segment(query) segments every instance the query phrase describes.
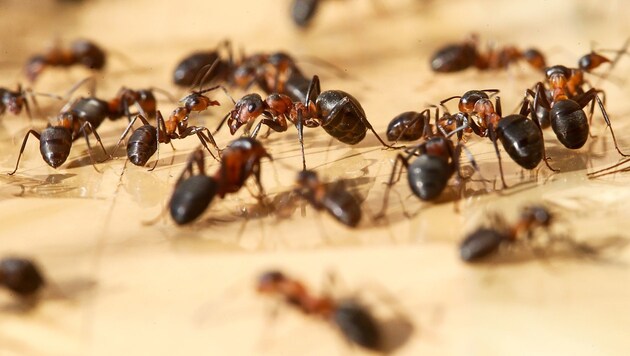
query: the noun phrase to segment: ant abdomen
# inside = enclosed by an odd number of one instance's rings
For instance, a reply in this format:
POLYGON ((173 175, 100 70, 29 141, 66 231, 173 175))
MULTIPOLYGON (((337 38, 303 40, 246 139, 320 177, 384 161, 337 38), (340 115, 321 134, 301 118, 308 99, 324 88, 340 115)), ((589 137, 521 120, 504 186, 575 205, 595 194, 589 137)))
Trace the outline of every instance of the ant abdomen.
POLYGON ((430 62, 432 70, 436 72, 445 73, 461 71, 475 65, 477 57, 477 51, 474 45, 470 44, 461 45, 461 43, 447 46, 435 53, 430 62))
POLYGON ((88 68, 93 69, 99 70, 105 67, 106 61, 106 55, 104 51, 93 43, 89 41, 83 40, 75 40, 71 45, 71 50, 81 64, 88 68))
POLYGON ((40 143, 40 151, 43 158, 51 167, 56 168, 63 164, 68 157, 71 149, 73 139, 71 131, 64 127, 49 127, 41 132, 40 143))
POLYGON ((366 117, 365 113, 363 109, 355 98, 349 94, 338 90, 331 90, 320 93, 316 101, 317 108, 321 115, 322 127, 326 132, 340 141, 349 145, 353 145, 363 140, 368 129, 361 119, 356 114, 355 108, 359 111, 362 117, 366 117), (343 107, 339 108, 339 103, 344 101, 343 107))
POLYGON ((506 238, 504 234, 494 229, 480 228, 468 236, 460 245, 460 257, 465 261, 469 262, 479 260, 496 251, 501 244, 506 238))
POLYGON ((357 344, 370 350, 378 350, 381 345, 381 341, 380 332, 374 317, 370 314, 366 308, 351 300, 341 300, 338 304, 332 315, 334 323, 348 339, 357 344))
POLYGON ((143 166, 147 163, 151 156, 156 152, 158 143, 157 140, 157 129, 150 125, 144 125, 135 130, 131 136, 127 144, 127 154, 129 159, 134 165, 143 166))
POLYGON ((42 275, 34 263, 29 260, 21 258, 11 257, 0 260, 0 284, 17 294, 24 297, 32 295, 45 285, 45 281, 42 275))
POLYGON ((210 204, 217 192, 217 183, 214 179, 205 175, 194 175, 180 182, 175 189, 169 204, 170 213, 174 221, 180 225, 186 224, 194 220, 202 214, 210 204))
POLYGON ((521 115, 516 114, 503 117, 497 124, 497 134, 505 150, 514 161, 522 167, 529 170, 536 168, 543 158, 544 144, 543 138, 539 128, 534 122, 521 115))
POLYGON ((589 126, 587 117, 579 104, 573 100, 561 100, 556 102, 551 109, 549 114, 552 128, 560 142, 566 147, 572 149, 577 149, 582 147, 587 141, 589 133, 589 126))
POLYGON ((437 198, 445 188, 452 173, 452 166, 443 158, 438 156, 426 154, 422 154, 409 165, 407 172, 409 185, 414 194, 423 200, 431 200, 437 198))
POLYGON ((360 222, 362 215, 361 207, 354 196, 344 189, 336 189, 333 194, 330 194, 325 197, 323 204, 332 216, 345 225, 351 227, 356 227, 360 222))
POLYGON ((414 141, 421 138, 425 128, 424 126, 425 116, 421 113, 410 111, 400 114, 390 121, 386 131, 388 141, 414 141))

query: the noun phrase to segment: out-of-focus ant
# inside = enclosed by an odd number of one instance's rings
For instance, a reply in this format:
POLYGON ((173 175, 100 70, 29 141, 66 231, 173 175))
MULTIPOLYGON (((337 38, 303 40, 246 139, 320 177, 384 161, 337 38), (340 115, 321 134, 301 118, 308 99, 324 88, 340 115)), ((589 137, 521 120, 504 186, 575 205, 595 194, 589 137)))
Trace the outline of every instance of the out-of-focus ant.
POLYGON ((522 51, 513 46, 508 46, 501 48, 489 48, 488 53, 480 53, 478 49, 478 35, 471 35, 468 39, 461 43, 448 45, 442 48, 435 53, 431 59, 430 63, 433 71, 443 73, 449 73, 461 71, 473 66, 480 70, 492 70, 505 69, 511 64, 521 60, 526 60, 534 69, 542 70, 546 67, 544 55, 538 50, 533 48, 522 51))
POLYGON ((32 100, 35 100, 31 91, 23 88, 19 84, 16 91, 4 88, 0 88, 0 117, 7 111, 16 116, 20 114, 23 108, 25 109, 27 114, 30 118, 32 117, 29 105, 27 98, 27 94, 30 94, 32 100))
POLYGON ((205 171, 203 150, 197 149, 191 155, 182 174, 177 180, 173 194, 169 203, 169 210, 174 221, 180 225, 187 224, 195 220, 204 212, 215 196, 223 198, 228 194, 236 193, 242 188, 249 177, 253 176, 258 186, 261 196, 265 195, 260 179, 260 162, 262 158, 272 159, 271 155, 267 152, 260 142, 251 138, 244 137, 233 141, 222 151, 220 167, 213 176, 207 176, 205 171), (197 166, 198 173, 194 175, 194 166, 197 166))
POLYGON ((306 28, 311 22, 317 10, 321 0, 293 0, 291 6, 291 17, 294 22, 298 27, 302 28, 306 28))
POLYGON ((22 299, 30 298, 36 295, 45 285, 45 280, 39 269, 34 262, 29 259, 14 257, 5 257, 0 260, 0 285, 8 289, 22 299))
POLYGON ((316 172, 309 170, 303 170, 298 173, 297 183, 298 187, 295 191, 298 195, 309 202, 316 210, 325 210, 338 221, 347 226, 352 227, 356 227, 360 222, 362 215, 361 206, 359 200, 352 194, 347 189, 343 181, 339 181, 329 184, 325 184, 320 181, 316 172))
POLYGON ((25 74, 29 81, 34 82, 46 67, 67 67, 79 64, 91 69, 100 70, 106 65, 106 53, 98 46, 94 43, 88 40, 81 39, 73 42, 68 49, 56 45, 43 54, 31 56, 27 62, 25 68, 25 74))
POLYGON ((303 169, 306 169, 303 140, 303 126, 314 128, 320 126, 330 135, 347 144, 353 145, 363 140, 368 129, 372 131, 381 144, 386 147, 393 148, 381 139, 367 119, 364 111, 357 99, 345 92, 338 90, 332 90, 321 92, 318 76, 314 76, 310 82, 306 102, 295 102, 287 96, 282 94, 272 94, 264 100, 257 94, 249 94, 240 99, 222 121, 218 128, 220 128, 226 119, 232 135, 242 126, 251 127, 256 119, 260 116, 264 117, 253 130, 251 137, 255 137, 263 124, 278 132, 285 132, 288 128, 287 121, 293 123, 298 131, 298 136, 302 151, 303 169))
POLYGON ((489 137, 493 143, 498 160, 503 188, 507 187, 505 182, 499 149, 497 144, 497 140, 501 142, 504 148, 511 158, 522 167, 529 170, 534 169, 543 159, 550 170, 557 171, 548 164, 548 159, 545 153, 543 134, 538 122, 533 116, 533 107, 527 99, 523 101, 519 114, 502 116, 501 102, 499 97, 495 98, 496 110, 488 93, 496 94, 499 90, 493 89, 486 90, 472 90, 465 93, 461 96, 454 96, 440 101, 441 106, 452 99, 459 98, 459 113, 454 115, 447 114, 441 118, 437 126, 442 129, 448 128, 455 124, 460 132, 470 131, 481 137, 489 137), (532 114, 531 121, 526 115, 532 114))
POLYGON ((290 277, 279 271, 272 270, 264 273, 259 276, 257 284, 257 291, 262 294, 280 298, 306 315, 313 315, 328 321, 338 328, 347 340, 367 349, 377 351, 382 348, 382 334, 376 319, 372 314, 370 310, 353 299, 346 299, 336 300, 329 296, 316 296, 311 294, 304 284, 297 280, 290 277))
POLYGON ((226 40, 219 43, 215 50, 203 51, 197 51, 187 56, 178 63, 173 74, 173 83, 179 86, 189 88, 199 85, 204 85, 213 82, 225 82, 229 80, 234 70, 234 61, 232 57, 231 41, 226 40), (222 49, 226 52, 227 59, 223 58, 222 49))

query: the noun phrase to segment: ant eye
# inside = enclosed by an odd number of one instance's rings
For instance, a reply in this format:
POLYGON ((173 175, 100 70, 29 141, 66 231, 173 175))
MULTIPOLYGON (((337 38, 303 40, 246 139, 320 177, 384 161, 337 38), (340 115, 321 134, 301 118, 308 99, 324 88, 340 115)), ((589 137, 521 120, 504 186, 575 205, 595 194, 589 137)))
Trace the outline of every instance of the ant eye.
POLYGON ((248 110, 248 112, 252 113, 256 110, 257 106, 257 105, 252 103, 250 104, 249 104, 247 108, 248 110))

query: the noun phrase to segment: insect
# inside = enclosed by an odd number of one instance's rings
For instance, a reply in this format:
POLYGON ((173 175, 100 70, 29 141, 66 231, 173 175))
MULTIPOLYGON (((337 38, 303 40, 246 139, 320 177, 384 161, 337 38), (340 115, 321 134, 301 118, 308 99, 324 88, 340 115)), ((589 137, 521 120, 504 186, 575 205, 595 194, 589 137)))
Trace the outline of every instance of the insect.
MULTIPOLYGON (((397 154, 383 199, 383 207, 377 217, 383 217, 387 208, 389 195, 394 184, 400 179, 403 167, 407 169, 407 180, 414 195, 425 201, 430 201, 435 199, 442 193, 451 177, 457 172, 458 183, 463 179, 460 170, 460 156, 465 147, 461 141, 456 146, 449 137, 459 131, 459 128, 446 135, 440 131, 433 133, 429 121, 430 117, 428 113, 422 117, 423 135, 424 141, 416 146, 407 150, 407 155, 397 154), (412 163, 411 160, 413 156, 418 156, 412 163)), ((466 150, 467 154, 474 169, 480 171, 472 155, 466 150)), ((435 109, 436 125, 439 114, 439 109, 435 109)))
POLYGON ((34 82, 44 70, 47 67, 68 67, 79 64, 90 69, 97 70, 103 69, 106 63, 106 53, 98 45, 88 40, 80 39, 71 43, 70 48, 63 48, 58 45, 56 45, 43 54, 35 55, 28 59, 25 68, 25 74, 29 81, 34 82))
POLYGON ((500 247, 516 243, 518 241, 531 241, 535 236, 535 232, 540 228, 547 230, 554 220, 554 216, 546 207, 538 205, 532 205, 524 208, 518 221, 514 224, 510 226, 503 218, 498 215, 493 215, 493 222, 492 227, 483 227, 476 230, 467 236, 460 245, 460 257, 467 262, 476 262, 498 251, 500 247))
POLYGON ((386 130, 386 136, 389 141, 414 141, 420 139, 425 131, 425 122, 428 122, 429 108, 419 113, 414 111, 404 112, 398 115, 391 120, 386 130))
POLYGON ((20 114, 23 108, 25 109, 30 119, 31 116, 30 109, 27 98, 27 94, 31 94, 31 98, 34 100, 33 94, 30 90, 26 90, 21 87, 21 85, 18 85, 17 90, 13 91, 9 89, 4 88, 0 88, 0 116, 4 114, 7 111, 16 116, 20 114))
POLYGON ((222 198, 229 194, 238 192, 244 185, 249 176, 253 176, 258 186, 261 196, 265 195, 260 179, 260 161, 265 157, 272 160, 271 156, 265 149, 260 142, 252 138, 244 137, 233 141, 223 151, 221 156, 220 167, 213 176, 207 176, 205 172, 203 151, 199 148, 191 154, 184 170, 176 182, 175 189, 169 203, 170 214, 175 222, 180 225, 188 224, 196 219, 204 212, 215 196, 222 198), (197 166, 198 173, 194 175, 194 166, 197 166))
POLYGON ((298 173, 297 181, 298 187, 295 191, 299 196, 307 200, 316 210, 325 210, 337 220, 343 224, 350 227, 356 227, 359 223, 362 216, 361 207, 358 199, 347 190, 343 181, 338 181, 329 185, 325 184, 320 181, 316 172, 309 170, 303 170, 298 173))
POLYGON ((370 310, 353 299, 346 299, 336 300, 328 296, 313 296, 301 282, 288 276, 281 272, 272 270, 264 273, 259 276, 257 284, 257 291, 262 294, 280 298, 303 313, 319 317, 335 325, 341 332, 346 339, 360 346, 370 350, 379 350, 382 342, 382 337, 376 320, 370 310))
POLYGON ((21 157, 25 148, 29 135, 32 135, 40 141, 40 152, 45 162, 53 168, 57 168, 65 162, 69 155, 73 142, 82 136, 84 137, 88 146, 88 153, 94 167, 97 170, 94 159, 92 155, 92 150, 88 135, 92 133, 95 137, 100 145, 104 153, 107 154, 95 126, 89 121, 94 117, 89 115, 81 115, 87 113, 93 113, 86 107, 73 107, 79 103, 89 104, 90 102, 75 101, 74 103, 64 107, 61 111, 48 125, 44 130, 40 133, 32 129, 28 131, 24 138, 18 157, 15 168, 9 175, 13 175, 17 171, 21 157))
POLYGON ((543 159, 550 170, 557 171, 549 165, 545 151, 543 135, 539 123, 533 116, 533 105, 527 100, 523 101, 519 114, 502 116, 501 102, 499 97, 495 98, 496 110, 488 93, 496 94, 499 90, 493 89, 485 90, 472 90, 465 93, 461 96, 454 96, 440 101, 441 106, 452 99, 459 98, 459 113, 455 115, 445 114, 437 125, 441 129, 451 126, 451 120, 458 121, 459 130, 469 131, 481 137, 489 137, 493 143, 498 160, 503 188, 507 187, 503 174, 501 158, 496 140, 501 142, 503 147, 511 158, 522 167, 529 170, 534 169, 543 159), (526 116, 531 113, 531 120, 526 116))
POLYGON ((34 262, 28 259, 16 257, 5 257, 0 260, 0 284, 21 298, 27 298, 33 296, 45 286, 45 280, 39 269, 34 262))
POLYGON ((235 107, 224 118, 219 127, 227 120, 231 134, 235 133, 241 126, 246 125, 247 131, 260 115, 264 117, 255 128, 251 135, 255 138, 263 123, 277 132, 285 132, 288 127, 287 121, 293 123, 298 131, 298 138, 302 149, 303 169, 306 169, 303 140, 303 126, 315 128, 320 126, 329 134, 345 144, 353 145, 363 140, 369 128, 383 146, 390 148, 395 148, 385 143, 376 132, 367 119, 364 111, 357 99, 345 92, 338 90, 332 90, 321 92, 319 78, 315 75, 310 82, 306 102, 295 102, 287 96, 282 94, 272 94, 264 100, 257 94, 248 94, 235 103, 235 107))
POLYGON ((433 71, 441 73, 451 73, 461 71, 474 66, 480 70, 492 70, 505 69, 511 64, 520 60, 524 60, 535 69, 542 70, 546 67, 544 55, 536 49, 532 48, 522 51, 513 46, 508 46, 501 48, 490 48, 487 53, 480 53, 478 49, 478 36, 473 34, 462 43, 448 45, 442 48, 435 53, 430 60, 430 64, 433 71))
POLYGON ((231 41, 221 41, 215 49, 207 51, 197 51, 187 56, 178 63, 173 73, 173 83, 179 86, 189 88, 199 85, 204 85, 216 81, 228 81, 232 75, 235 63, 232 57, 231 41), (222 51, 226 51, 225 59, 222 51))

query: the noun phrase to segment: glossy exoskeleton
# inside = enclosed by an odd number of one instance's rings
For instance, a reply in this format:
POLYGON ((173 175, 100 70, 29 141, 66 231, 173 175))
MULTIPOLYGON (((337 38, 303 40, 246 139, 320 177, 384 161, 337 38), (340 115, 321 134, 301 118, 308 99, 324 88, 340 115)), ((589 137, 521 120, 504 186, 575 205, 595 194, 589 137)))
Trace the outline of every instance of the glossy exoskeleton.
POLYGON ((187 56, 178 63, 174 71, 173 78, 173 83, 179 86, 188 88, 213 82, 225 82, 229 80, 234 68, 234 62, 232 56, 231 42, 226 40, 221 42, 216 49, 205 51, 197 51, 187 56), (227 54, 225 59, 221 51, 223 48, 227 54))
POLYGON ((14 257, 5 257, 0 260, 0 285, 6 288, 14 293, 18 296, 23 298, 35 295, 45 284, 45 279, 37 266, 29 259, 14 257))
POLYGON ((101 48, 91 41, 82 39, 72 42, 69 48, 62 48, 57 45, 50 49, 45 53, 40 55, 36 55, 28 59, 25 68, 25 72, 27 77, 31 82, 35 81, 45 68, 50 66, 55 67, 67 67, 75 65, 81 65, 90 69, 101 70, 106 65, 106 54, 101 48))
POLYGON ((308 201, 316 210, 325 210, 337 220, 343 224, 350 227, 356 227, 361 220, 362 214, 360 203, 358 199, 347 190, 343 181, 339 181, 329 184, 325 184, 319 180, 316 172, 309 170, 299 171, 297 180, 298 188, 295 190, 297 194, 308 201))
POLYGON ((180 225, 186 224, 195 220, 204 212, 215 196, 223 198, 228 194, 236 193, 243 187, 247 179, 253 175, 260 191, 261 196, 265 193, 260 181, 260 162, 262 158, 272 159, 260 142, 250 138, 244 137, 233 141, 222 152, 220 166, 213 176, 207 176, 205 172, 203 151, 199 149, 195 150, 191 155, 184 170, 176 183, 174 192, 169 203, 169 210, 174 221, 180 225), (194 174, 193 169, 197 165, 198 174, 194 174))
POLYGON ((382 347, 382 336, 376 320, 370 310, 353 299, 344 299, 336 300, 328 296, 313 296, 300 281, 287 276, 279 271, 268 271, 259 276, 257 284, 257 292, 281 299, 304 314, 316 316, 331 323, 338 328, 346 339, 351 342, 367 349, 377 351, 382 347))
POLYGON ((320 126, 330 135, 342 142, 351 145, 359 143, 366 135, 367 129, 371 130, 382 145, 386 147, 391 147, 381 139, 367 119, 364 111, 357 99, 345 92, 338 90, 332 90, 321 92, 318 76, 314 76, 310 83, 306 102, 295 102, 287 96, 282 94, 273 94, 264 100, 257 94, 249 94, 240 99, 226 116, 219 127, 227 120, 232 135, 244 124, 248 129, 260 115, 264 117, 253 130, 251 137, 255 137, 263 124, 278 132, 285 132, 288 128, 288 121, 294 124, 298 131, 298 136, 302 151, 303 166, 306 170, 303 141, 303 127, 316 127, 320 126))
POLYGON ((390 141, 414 141, 420 139, 425 131, 424 123, 428 121, 429 110, 427 109, 419 113, 412 111, 404 112, 393 118, 388 125, 386 132, 387 138, 390 141))
POLYGON ((512 244, 519 240, 525 241, 534 238, 534 234, 537 228, 547 229, 553 221, 553 216, 545 206, 533 205, 523 209, 520 219, 514 225, 508 225, 502 217, 495 215, 493 220, 493 226, 480 228, 469 234, 462 242, 460 246, 460 255, 463 260, 467 262, 474 262, 482 259, 498 251, 500 246, 512 244))
POLYGON ((472 35, 469 39, 461 43, 448 45, 437 51, 432 57, 430 63, 433 71, 443 73, 449 73, 461 71, 471 67, 475 67, 480 70, 490 70, 505 69, 511 64, 521 60, 527 61, 530 65, 536 69, 542 70, 545 66, 545 59, 541 52, 533 48, 522 51, 513 46, 508 46, 501 48, 490 48, 487 53, 481 53, 478 49, 478 39, 476 35, 472 35))

